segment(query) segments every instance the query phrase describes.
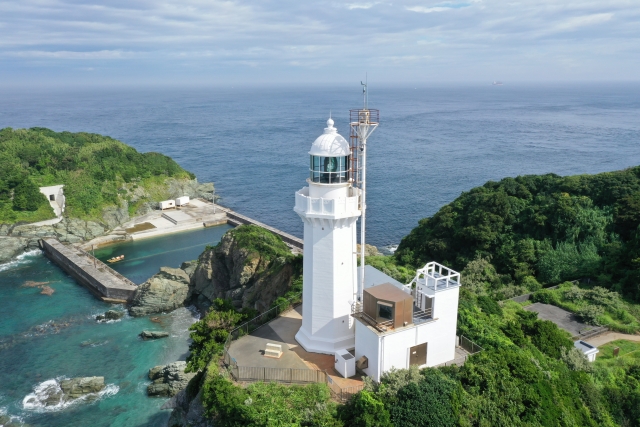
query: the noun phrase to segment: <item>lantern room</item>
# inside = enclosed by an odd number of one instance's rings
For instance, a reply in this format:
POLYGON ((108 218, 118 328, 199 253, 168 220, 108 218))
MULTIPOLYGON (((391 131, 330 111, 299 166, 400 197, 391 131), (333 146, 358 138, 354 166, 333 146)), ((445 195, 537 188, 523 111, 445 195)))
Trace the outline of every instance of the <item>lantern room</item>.
POLYGON ((337 133, 337 129, 333 126, 334 121, 330 118, 327 122, 327 128, 324 129, 324 133, 315 140, 309 152, 310 156, 310 173, 309 182, 319 184, 345 184, 349 183, 350 153, 350 148, 348 143, 342 136, 337 133))

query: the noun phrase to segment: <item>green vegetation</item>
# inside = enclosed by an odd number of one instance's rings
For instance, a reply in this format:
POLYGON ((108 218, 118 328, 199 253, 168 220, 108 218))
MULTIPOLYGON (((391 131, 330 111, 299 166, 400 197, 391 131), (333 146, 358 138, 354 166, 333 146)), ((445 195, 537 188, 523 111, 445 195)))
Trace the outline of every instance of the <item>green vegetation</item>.
POLYGON ((64 191, 67 199, 67 215, 86 219, 101 218, 103 208, 107 206, 120 206, 123 200, 130 199, 129 193, 141 186, 147 195, 129 207, 134 213, 138 205, 147 200, 160 200, 164 186, 164 180, 169 177, 194 179, 193 175, 181 168, 175 161, 159 153, 140 153, 131 147, 109 137, 86 133, 55 132, 45 128, 17 129, 5 128, 0 131, 0 223, 31 222, 55 217, 44 195, 38 193, 38 187, 61 184, 65 185, 64 191))
POLYGON ((558 306, 574 313, 585 323, 596 326, 605 326, 612 330, 631 334, 640 332, 640 307, 622 299, 618 293, 601 287, 579 286, 569 282, 565 282, 555 289, 551 290, 546 289, 535 292, 531 298, 533 302, 541 302, 558 306))
MULTIPOLYGON (((639 332, 640 313, 632 301, 639 300, 640 232, 640 168, 607 174, 564 178, 553 175, 508 179, 471 190, 424 221, 404 239, 394 257, 368 257, 369 263, 406 284, 412 277, 414 269, 433 259, 463 271, 463 285, 460 292, 458 332, 484 348, 460 367, 396 370, 384 374, 379 385, 365 379, 365 389, 344 405, 332 404, 323 386, 289 386, 272 384, 234 385, 218 367, 219 355, 211 359, 203 385, 207 414, 222 425, 395 426, 640 426, 640 343, 616 342, 602 347, 596 363, 589 363, 581 352, 574 347, 568 333, 512 301, 496 301, 532 291, 534 300, 558 305, 575 312, 585 321, 625 332, 639 332), (590 277, 590 285, 565 282, 590 277), (621 346, 620 357, 612 358, 613 346, 621 346), (560 282, 559 289, 542 289, 560 282)), ((208 340, 219 340, 210 331, 208 340)))
POLYGON ((542 285, 554 284, 569 280, 588 278, 635 301, 640 299, 640 166, 625 170, 608 173, 562 177, 552 174, 540 176, 524 176, 488 183, 464 193, 453 202, 441 208, 433 217, 423 219, 411 233, 403 239, 395 255, 398 265, 417 268, 428 261, 435 260, 463 272, 463 276, 476 293, 485 293, 502 300, 542 285))
MULTIPOLYGON (((283 258, 287 260, 295 258, 290 249, 282 240, 279 236, 261 227, 250 224, 241 226, 229 231, 238 246, 249 253, 258 256, 268 263, 277 258, 283 258)), ((247 259, 253 258, 249 256, 247 259)))

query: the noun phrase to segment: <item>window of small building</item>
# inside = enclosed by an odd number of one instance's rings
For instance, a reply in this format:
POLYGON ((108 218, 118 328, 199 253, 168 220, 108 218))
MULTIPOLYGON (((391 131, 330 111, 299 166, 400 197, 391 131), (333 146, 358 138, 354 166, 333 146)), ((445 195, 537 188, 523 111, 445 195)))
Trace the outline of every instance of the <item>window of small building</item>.
POLYGON ((377 313, 378 317, 377 321, 381 322, 391 320, 393 320, 394 316, 394 309, 393 304, 384 302, 378 301, 378 308, 377 313))

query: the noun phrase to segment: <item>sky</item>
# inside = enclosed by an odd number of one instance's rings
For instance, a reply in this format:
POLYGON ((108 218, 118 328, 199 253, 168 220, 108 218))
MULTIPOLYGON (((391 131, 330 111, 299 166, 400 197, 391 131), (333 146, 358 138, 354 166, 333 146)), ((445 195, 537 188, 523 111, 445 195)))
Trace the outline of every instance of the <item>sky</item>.
POLYGON ((231 85, 239 83, 272 84, 339 84, 361 80, 366 73, 372 82, 411 85, 447 82, 481 83, 497 80, 507 82, 640 81, 640 0, 553 0, 355 1, 262 0, 258 1, 180 0, 116 0, 98 3, 81 0, 0 0, 0 85, 103 84, 209 84, 231 85))

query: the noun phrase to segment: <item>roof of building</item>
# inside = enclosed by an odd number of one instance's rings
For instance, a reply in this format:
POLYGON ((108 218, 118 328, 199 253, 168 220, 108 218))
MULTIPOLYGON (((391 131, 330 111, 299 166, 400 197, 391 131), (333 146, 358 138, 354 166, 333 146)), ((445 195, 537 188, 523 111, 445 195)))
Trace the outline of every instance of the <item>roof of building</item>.
POLYGON ((348 142, 341 135, 337 133, 337 129, 333 127, 334 121, 330 118, 327 122, 327 128, 325 128, 324 133, 315 140, 309 152, 310 155, 325 157, 338 157, 350 155, 350 148, 348 142))
MULTIPOLYGON (((370 265, 365 265, 365 278, 364 289, 367 289, 373 286, 379 285, 385 283, 389 283, 399 288, 403 288, 404 285, 400 282, 394 279, 381 271, 370 265)), ((358 282, 360 279, 361 269, 360 271, 359 267, 357 271, 358 277, 358 282)))
POLYGON ((380 285, 374 286, 364 290, 374 297, 378 299, 392 302, 396 302, 403 301, 409 299, 414 299, 411 295, 403 291, 397 287, 389 283, 385 283, 380 285))
POLYGON ((590 354, 597 353, 599 352, 598 348, 584 341, 580 340, 574 342, 574 346, 580 350, 586 355, 590 354))

